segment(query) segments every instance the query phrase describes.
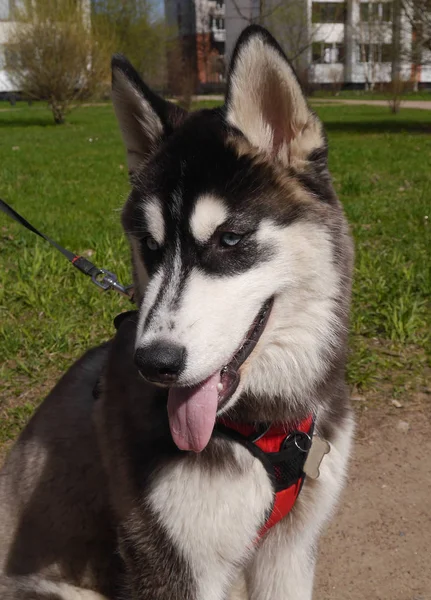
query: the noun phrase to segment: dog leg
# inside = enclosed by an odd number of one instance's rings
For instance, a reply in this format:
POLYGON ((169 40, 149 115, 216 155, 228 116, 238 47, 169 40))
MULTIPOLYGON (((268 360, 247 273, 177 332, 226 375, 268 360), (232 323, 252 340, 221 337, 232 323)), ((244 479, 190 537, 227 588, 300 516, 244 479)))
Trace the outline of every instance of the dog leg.
POLYGON ((267 535, 249 569, 247 575, 248 586, 251 600, 311 600, 312 595, 315 559, 314 544, 314 536, 310 535, 310 531, 303 532, 299 527, 295 535, 281 522, 276 528, 267 535))
POLYGON ((229 593, 228 600, 248 600, 249 598, 247 591, 247 587, 245 577, 243 572, 241 572, 236 580, 229 593))

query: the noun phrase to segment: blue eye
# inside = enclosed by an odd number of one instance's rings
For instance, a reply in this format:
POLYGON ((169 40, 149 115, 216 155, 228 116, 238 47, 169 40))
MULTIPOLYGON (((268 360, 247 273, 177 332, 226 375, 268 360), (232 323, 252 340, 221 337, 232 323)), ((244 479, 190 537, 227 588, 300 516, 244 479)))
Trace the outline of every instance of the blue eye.
POLYGON ((232 232, 226 232, 220 235, 220 244, 224 247, 231 247, 235 246, 240 242, 243 237, 242 235, 232 232))
POLYGON ((149 235, 144 238, 144 242, 148 249, 152 251, 158 250, 160 246, 159 245, 155 239, 150 235, 149 235))

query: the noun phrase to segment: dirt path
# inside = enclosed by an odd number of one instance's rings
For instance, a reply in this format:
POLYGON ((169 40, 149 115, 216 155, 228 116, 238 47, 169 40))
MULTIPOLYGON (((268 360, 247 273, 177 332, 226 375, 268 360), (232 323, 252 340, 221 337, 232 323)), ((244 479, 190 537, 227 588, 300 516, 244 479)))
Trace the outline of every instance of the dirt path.
POLYGON ((357 439, 351 466, 348 485, 339 511, 321 542, 315 596, 315 600, 431 600, 431 458, 430 413, 405 413, 403 409, 392 415, 371 409, 358 422, 357 439))
MULTIPOLYGON (((311 104, 332 104, 355 105, 359 105, 382 106, 387 107, 389 103, 385 100, 350 99, 320 98, 311 98, 311 104)), ((431 101, 423 100, 401 100, 401 108, 421 109, 424 110, 431 110, 431 101)))
MULTIPOLYGON (((387 100, 354 99, 332 98, 324 98, 312 97, 308 99, 314 104, 334 104, 361 105, 388 106, 387 100)), ((403 108, 431 110, 431 93, 430 96, 430 100, 402 100, 401 103, 403 108)), ((192 97, 194 101, 213 100, 223 101, 224 96, 215 94, 216 95, 200 95, 192 97)))

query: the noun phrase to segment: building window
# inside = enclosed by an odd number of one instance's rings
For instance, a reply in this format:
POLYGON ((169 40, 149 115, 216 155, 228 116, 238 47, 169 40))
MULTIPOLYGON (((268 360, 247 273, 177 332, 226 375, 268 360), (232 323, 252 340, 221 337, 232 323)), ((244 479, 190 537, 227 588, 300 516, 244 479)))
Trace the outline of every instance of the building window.
POLYGON ((339 43, 334 44, 334 45, 336 53, 336 62, 340 63, 344 63, 345 59, 345 49, 344 44, 340 43, 339 43))
POLYGON ((6 68, 17 68, 19 65, 19 54, 17 51, 15 46, 11 45, 7 45, 3 47, 4 49, 4 56, 5 64, 6 68))
POLYGON ((391 44, 361 44, 359 47, 359 62, 364 63, 390 63, 393 58, 393 48, 391 44))
POLYGON ((360 22, 371 22, 376 21, 387 22, 391 22, 392 18, 392 2, 362 2, 360 5, 360 22))
POLYGON ((312 45, 312 62, 315 63, 321 63, 322 61, 322 44, 318 42, 313 42, 312 45))
POLYGON ((394 57, 393 48, 392 44, 381 44, 380 47, 380 62, 384 62, 391 63, 394 57))
POLYGON ((359 62, 363 63, 367 63, 372 62, 373 55, 372 54, 372 45, 368 44, 360 44, 359 49, 359 62))
POLYGON ((314 42, 312 45, 312 57, 313 63, 324 64, 329 64, 344 63, 344 44, 338 43, 314 42))
POLYGON ((219 18, 215 17, 212 15, 210 15, 209 20, 209 27, 210 31, 223 31, 225 28, 225 22, 224 18, 219 18))
POLYGON ((10 0, 0 0, 0 21, 3 20, 8 20, 10 17, 11 8, 10 4, 11 4, 10 0))
POLYGON ((312 23, 345 23, 346 4, 343 2, 313 2, 312 7, 312 23))
POLYGON ((391 22, 392 20, 392 10, 393 6, 392 2, 381 3, 381 20, 384 22, 391 22))
POLYGON ((178 29, 181 33, 182 21, 181 5, 179 2, 177 5, 177 21, 178 29))
POLYGON ((376 13, 375 9, 377 6, 377 4, 370 3, 366 2, 364 2, 360 4, 360 21, 363 22, 367 22, 371 20, 374 20, 374 16, 376 13))

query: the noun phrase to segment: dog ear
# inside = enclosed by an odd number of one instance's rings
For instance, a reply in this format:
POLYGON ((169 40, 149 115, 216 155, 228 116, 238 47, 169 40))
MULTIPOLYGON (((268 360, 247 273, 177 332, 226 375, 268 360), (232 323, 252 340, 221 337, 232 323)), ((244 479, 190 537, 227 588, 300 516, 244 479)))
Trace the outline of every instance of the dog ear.
POLYGON ((187 113, 179 107, 163 99, 152 91, 142 80, 137 72, 127 59, 121 55, 115 55, 112 59, 112 101, 126 148, 129 173, 133 175, 139 167, 158 146, 162 139, 170 134, 184 119, 187 113))
POLYGON ((240 36, 233 54, 229 71, 226 99, 226 113, 228 122, 241 131, 251 144, 268 155, 280 159, 284 164, 298 167, 313 151, 326 145, 322 126, 316 115, 310 110, 300 85, 292 68, 282 50, 272 36, 263 27, 252 25, 244 30, 240 36))

